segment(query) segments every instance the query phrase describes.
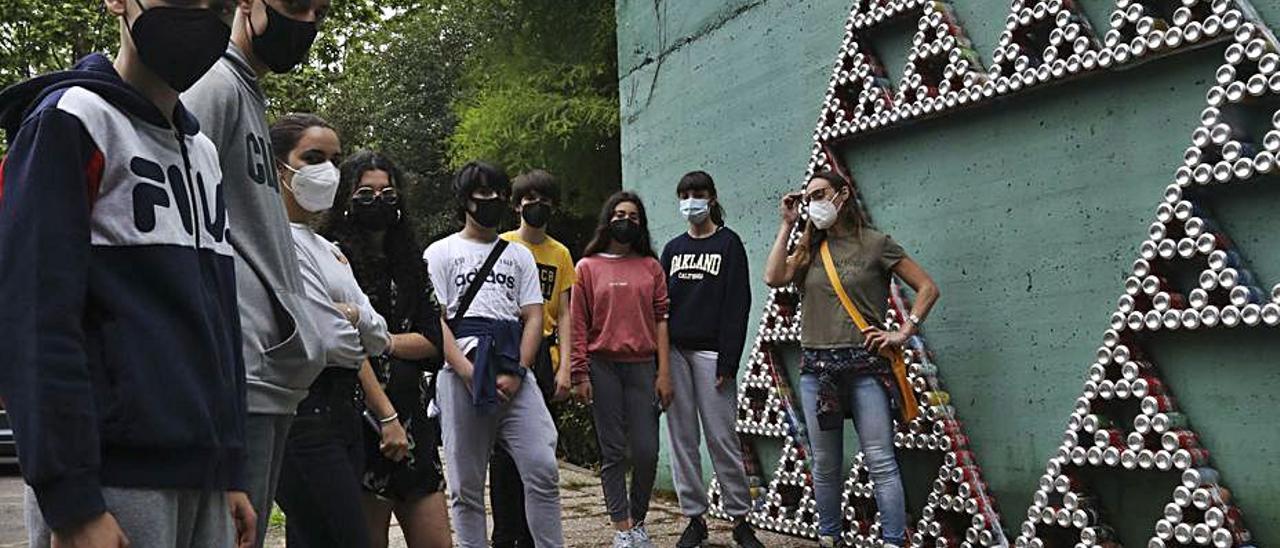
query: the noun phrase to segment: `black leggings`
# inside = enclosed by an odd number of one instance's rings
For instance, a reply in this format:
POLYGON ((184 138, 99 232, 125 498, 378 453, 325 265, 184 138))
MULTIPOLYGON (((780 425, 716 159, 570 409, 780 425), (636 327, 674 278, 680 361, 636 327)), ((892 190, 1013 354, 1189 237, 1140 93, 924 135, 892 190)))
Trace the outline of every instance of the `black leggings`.
POLYGON ((357 381, 355 371, 329 368, 322 373, 298 408, 298 414, 289 432, 276 500, 287 516, 286 539, 288 548, 314 548, 337 547, 368 548, 369 534, 363 512, 360 478, 364 468, 363 438, 365 426, 355 401, 357 381))

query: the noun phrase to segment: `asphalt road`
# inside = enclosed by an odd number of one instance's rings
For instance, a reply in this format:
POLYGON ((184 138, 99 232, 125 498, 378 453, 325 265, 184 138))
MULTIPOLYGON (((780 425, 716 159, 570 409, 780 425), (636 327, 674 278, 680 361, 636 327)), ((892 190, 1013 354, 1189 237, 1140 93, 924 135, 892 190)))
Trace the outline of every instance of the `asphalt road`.
POLYGON ((26 534, 23 519, 23 483, 16 468, 11 466, 0 466, 0 548, 27 547, 26 534))

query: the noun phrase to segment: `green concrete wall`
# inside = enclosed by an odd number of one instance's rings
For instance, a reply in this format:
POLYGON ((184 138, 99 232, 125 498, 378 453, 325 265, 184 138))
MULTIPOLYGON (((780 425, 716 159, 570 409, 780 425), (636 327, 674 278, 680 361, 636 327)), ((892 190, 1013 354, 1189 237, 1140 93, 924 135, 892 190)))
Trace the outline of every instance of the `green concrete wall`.
MULTIPOLYGON (((1195 126, 1223 48, 1216 46, 1114 73, 1098 74, 935 120, 875 134, 841 147, 878 225, 896 237, 937 279, 944 295, 925 331, 1010 530, 1015 536, 1047 459, 1055 450, 1130 263, 1195 126)), ((716 176, 731 225, 743 235, 752 260, 756 305, 767 295, 758 277, 777 226, 776 198, 801 182, 816 117, 849 7, 848 0, 621 0, 617 2, 623 134, 624 185, 648 197, 655 240, 663 241, 683 230, 672 193, 683 172, 702 168, 716 176)), ((1280 431, 1277 421, 1280 388, 1279 339, 1274 329, 1162 334, 1153 353, 1263 546, 1280 542, 1280 431)), ((1280 281, 1280 247, 1267 239, 1280 224, 1273 212, 1280 203, 1280 178, 1267 178, 1253 185, 1215 189, 1209 204, 1237 240, 1267 288, 1280 281)), ((1105 472, 1094 483, 1127 544, 1142 545, 1174 484, 1166 474, 1105 472)), ((1001 29, 1008 2, 955 0, 968 33, 988 61, 1001 29)), ((889 51, 910 39, 902 29, 874 37, 891 71, 900 71, 902 56, 889 51)), ((1095 24, 1105 28, 1107 1, 1082 2, 1095 24)), ((1280 1, 1254 2, 1266 20, 1280 22, 1280 1)), ((661 482, 671 485, 664 448, 661 482)))

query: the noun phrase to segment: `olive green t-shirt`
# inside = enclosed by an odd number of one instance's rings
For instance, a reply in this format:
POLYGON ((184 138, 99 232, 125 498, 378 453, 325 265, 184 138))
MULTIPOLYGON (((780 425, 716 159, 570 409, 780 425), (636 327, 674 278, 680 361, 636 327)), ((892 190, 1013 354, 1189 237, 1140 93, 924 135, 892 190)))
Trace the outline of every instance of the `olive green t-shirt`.
MULTIPOLYGON (((857 239, 850 234, 830 241, 830 250, 843 287, 863 317, 870 325, 882 327, 886 315, 892 269, 907 255, 901 246, 889 236, 875 230, 864 228, 857 239)), ((862 344, 863 337, 840 302, 829 280, 821 259, 820 248, 812 248, 812 261, 803 280, 801 347, 818 349, 848 347, 862 344)))

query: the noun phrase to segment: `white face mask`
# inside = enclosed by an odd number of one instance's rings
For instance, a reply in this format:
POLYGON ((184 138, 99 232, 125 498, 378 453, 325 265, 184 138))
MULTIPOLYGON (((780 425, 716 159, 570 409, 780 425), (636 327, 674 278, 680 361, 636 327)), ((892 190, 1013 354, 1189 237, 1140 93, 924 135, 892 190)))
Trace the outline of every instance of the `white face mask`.
POLYGON ((680 212, 691 224, 699 224, 706 220, 710 213, 709 203, 708 199, 687 198, 680 201, 680 212))
POLYGON ((298 205, 307 211, 314 213, 321 212, 332 208, 340 177, 339 170, 330 162, 323 162, 319 164, 310 164, 299 169, 295 169, 288 165, 284 164, 293 174, 291 184, 285 184, 286 188, 292 192, 298 205))
POLYGON ((819 201, 811 201, 808 207, 808 214, 810 219, 818 229, 823 230, 827 229, 834 225, 838 217, 839 210, 831 200, 823 200, 819 201))

